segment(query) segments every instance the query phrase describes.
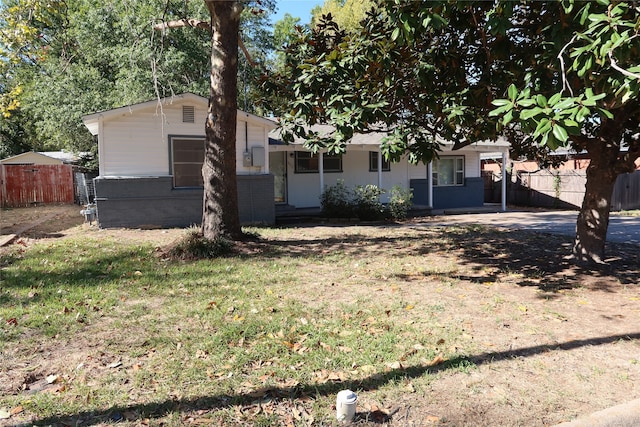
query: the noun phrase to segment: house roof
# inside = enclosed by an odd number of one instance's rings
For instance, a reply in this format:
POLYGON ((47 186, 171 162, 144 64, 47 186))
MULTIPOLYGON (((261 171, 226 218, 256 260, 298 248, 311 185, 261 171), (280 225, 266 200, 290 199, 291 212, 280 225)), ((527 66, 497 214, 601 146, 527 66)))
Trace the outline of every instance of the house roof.
MULTIPOLYGON (((509 149, 509 142, 505 138, 500 138, 496 141, 479 141, 462 148, 462 150, 469 150, 489 152, 501 152, 509 149)), ((364 134, 355 134, 348 144, 348 146, 379 146, 384 138, 387 134, 384 132, 373 132, 364 134)), ((269 144, 273 146, 291 145, 295 147, 300 147, 305 143, 304 139, 294 135, 294 142, 289 144, 285 143, 281 140, 281 129, 275 129, 269 133, 269 144)), ((329 134, 335 127, 328 125, 314 125, 307 128, 320 134, 329 134)), ((449 151, 453 147, 454 143, 446 140, 439 140, 449 151)))
MULTIPOLYGON (((132 115, 140 111, 154 107, 160 110, 162 107, 185 102, 191 102, 202 105, 206 108, 208 105, 208 98, 203 97, 192 93, 183 93, 181 94, 172 96, 129 105, 117 108, 98 112, 86 115, 82 117, 83 122, 93 135, 98 135, 98 125, 100 121, 115 118, 127 113, 132 115)), ((270 128, 275 128, 278 124, 273 121, 253 114, 238 110, 238 116, 242 115, 254 122, 258 122, 270 128)))
MULTIPOLYGON (((79 157, 78 154, 64 150, 60 150, 62 151, 58 151, 38 152, 38 153, 49 157, 63 161, 65 163, 73 163, 77 161, 79 157)), ((79 153, 82 154, 84 153, 79 153)))
POLYGON ((40 152, 30 151, 13 156, 0 160, 0 163, 5 164, 61 164, 64 162, 63 159, 57 158, 48 154, 47 152, 40 152))

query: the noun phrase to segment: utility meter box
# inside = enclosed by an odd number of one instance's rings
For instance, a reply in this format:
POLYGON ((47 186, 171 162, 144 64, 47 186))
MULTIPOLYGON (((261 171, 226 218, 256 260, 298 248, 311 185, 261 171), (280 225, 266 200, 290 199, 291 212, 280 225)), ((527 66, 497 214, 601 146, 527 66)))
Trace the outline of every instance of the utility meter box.
POLYGON ((264 147, 252 147, 252 166, 260 167, 265 166, 265 151, 264 147))
POLYGON ((243 166, 246 167, 251 167, 252 165, 252 156, 251 152, 247 151, 244 151, 243 154, 243 166))

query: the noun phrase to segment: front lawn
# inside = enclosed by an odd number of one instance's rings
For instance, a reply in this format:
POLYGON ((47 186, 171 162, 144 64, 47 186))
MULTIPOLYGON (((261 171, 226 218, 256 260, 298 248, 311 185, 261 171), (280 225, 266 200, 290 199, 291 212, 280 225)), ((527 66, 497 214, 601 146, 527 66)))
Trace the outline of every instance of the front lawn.
POLYGON ((578 270, 562 257, 571 242, 564 237, 496 230, 479 226, 438 228, 419 221, 397 226, 330 226, 251 229, 261 239, 244 245, 240 254, 215 260, 171 261, 150 236, 164 231, 123 231, 135 239, 87 228, 71 237, 18 241, 1 257, 0 321, 0 425, 202 425, 334 425, 336 392, 349 388, 359 395, 356 423, 363 425, 550 425, 640 396, 640 289, 637 279, 640 267, 637 248, 621 245, 608 247, 612 263, 595 271, 578 270))

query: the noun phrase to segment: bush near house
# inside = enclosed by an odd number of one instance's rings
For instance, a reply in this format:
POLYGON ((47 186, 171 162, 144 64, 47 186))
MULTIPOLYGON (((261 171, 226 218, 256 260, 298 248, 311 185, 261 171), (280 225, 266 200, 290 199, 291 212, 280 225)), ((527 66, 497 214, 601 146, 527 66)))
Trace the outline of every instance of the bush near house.
POLYGON ((339 180, 335 185, 327 187, 321 197, 321 205, 323 215, 330 218, 347 218, 356 217, 361 220, 379 220, 385 218, 390 218, 394 220, 400 220, 405 219, 411 206, 412 194, 411 190, 395 186, 391 190, 389 203, 385 206, 380 200, 380 196, 387 192, 375 185, 357 185, 353 190, 348 188, 343 180, 339 180))

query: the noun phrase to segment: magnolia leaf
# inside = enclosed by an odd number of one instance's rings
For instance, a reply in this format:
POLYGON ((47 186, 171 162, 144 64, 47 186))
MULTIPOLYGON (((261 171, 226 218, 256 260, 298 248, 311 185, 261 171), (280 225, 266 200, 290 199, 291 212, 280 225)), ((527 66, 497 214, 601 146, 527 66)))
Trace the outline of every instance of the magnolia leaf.
POLYGON ((496 99, 491 102, 493 106, 502 106, 507 105, 512 103, 513 102, 507 99, 496 99))
POLYGON ((508 89, 508 95, 511 100, 511 101, 515 101, 517 97, 518 93, 518 91, 515 85, 513 84, 511 84, 508 89))
POLYGON ((553 136, 559 141, 563 143, 567 141, 568 137, 568 134, 565 128, 556 123, 553 127, 553 136))
POLYGON ((543 112, 543 109, 539 107, 535 107, 535 108, 524 110, 520 113, 520 118, 524 120, 526 120, 530 119, 543 112))
POLYGON ((609 119, 613 119, 614 117, 614 116, 611 112, 607 110, 602 108, 598 108, 597 110, 600 114, 609 119))

